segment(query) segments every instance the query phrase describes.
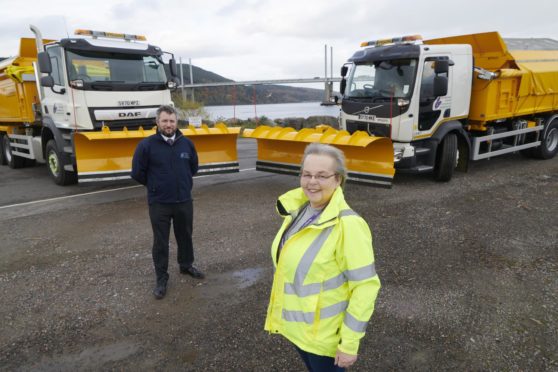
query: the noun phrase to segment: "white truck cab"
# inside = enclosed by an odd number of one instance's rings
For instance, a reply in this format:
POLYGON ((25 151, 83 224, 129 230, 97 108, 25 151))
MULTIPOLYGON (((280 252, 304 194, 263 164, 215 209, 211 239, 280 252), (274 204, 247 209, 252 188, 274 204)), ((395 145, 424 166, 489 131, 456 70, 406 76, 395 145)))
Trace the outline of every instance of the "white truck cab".
POLYGON ((438 141, 431 143, 442 123, 467 118, 470 103, 473 68, 472 48, 468 45, 424 45, 419 35, 361 43, 364 48, 356 52, 343 67, 341 73, 343 77, 342 88, 343 98, 341 108, 340 127, 350 133, 360 130, 374 136, 387 137, 393 141, 395 169, 416 172, 432 171, 434 167, 435 146, 438 141), (425 159, 420 159, 420 153, 430 155, 425 159))

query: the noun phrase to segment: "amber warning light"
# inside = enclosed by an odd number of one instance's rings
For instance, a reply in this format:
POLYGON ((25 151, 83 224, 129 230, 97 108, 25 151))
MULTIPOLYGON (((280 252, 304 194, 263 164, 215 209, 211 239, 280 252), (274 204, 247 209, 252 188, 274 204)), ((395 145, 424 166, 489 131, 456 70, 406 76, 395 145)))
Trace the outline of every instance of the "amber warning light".
POLYGON ((366 47, 370 46, 374 47, 392 44, 418 43, 422 42, 422 36, 418 35, 408 35, 406 36, 398 37, 387 39, 381 39, 379 40, 362 42, 360 45, 362 47, 366 47))
POLYGON ((130 41, 130 40, 141 41, 146 41, 146 37, 142 35, 135 35, 131 34, 117 33, 101 31, 79 29, 74 32, 76 34, 74 35, 90 36, 94 38, 102 37, 105 38, 111 38, 122 39, 130 41))

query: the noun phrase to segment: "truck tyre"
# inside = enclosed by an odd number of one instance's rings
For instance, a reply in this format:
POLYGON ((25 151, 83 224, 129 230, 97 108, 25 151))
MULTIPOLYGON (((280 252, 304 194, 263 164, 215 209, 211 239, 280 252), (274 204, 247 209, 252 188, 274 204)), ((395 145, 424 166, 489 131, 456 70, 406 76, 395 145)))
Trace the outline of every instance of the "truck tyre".
POLYGON ((550 159, 554 157, 558 151, 558 119, 555 119, 550 123, 548 128, 545 129, 544 135, 541 141, 541 145, 533 149, 532 153, 533 157, 541 159, 550 159))
POLYGON ((9 137, 6 135, 2 135, 2 164, 7 164, 11 169, 23 168, 25 165, 25 158, 18 156, 12 154, 11 150, 9 137))
POLYGON ((532 158, 534 157, 533 152, 533 148, 529 148, 521 150, 518 152, 525 158, 532 158))
POLYGON ((4 135, 2 134, 0 134, 0 165, 7 165, 7 162, 6 157, 4 151, 4 143, 3 145, 4 139, 4 135))
POLYGON ((451 180, 456 165, 457 155, 457 145, 458 143, 456 134, 452 133, 448 133, 444 138, 438 147, 436 155, 436 161, 434 169, 434 177, 436 181, 445 182, 451 180))
POLYGON ((55 140, 48 140, 46 147, 46 160, 48 169, 51 176, 56 184, 64 186, 77 183, 77 174, 74 172, 65 170, 64 167, 66 164, 63 157, 57 147, 55 140))

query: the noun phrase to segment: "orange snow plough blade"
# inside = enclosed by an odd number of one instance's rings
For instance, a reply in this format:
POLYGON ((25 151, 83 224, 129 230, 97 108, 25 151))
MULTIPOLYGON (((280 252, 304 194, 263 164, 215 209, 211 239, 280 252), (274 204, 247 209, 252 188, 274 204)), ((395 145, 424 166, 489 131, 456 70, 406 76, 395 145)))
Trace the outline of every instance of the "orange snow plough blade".
POLYGON ((319 126, 314 129, 308 128, 297 131, 291 128, 260 126, 253 130, 247 129, 242 133, 244 137, 257 139, 258 145, 258 152, 256 169, 269 172, 298 175, 305 147, 310 143, 316 142, 330 144, 342 150, 345 154, 348 171, 347 181, 383 187, 391 187, 394 174, 394 155, 392 141, 387 138, 370 136, 366 133, 360 131, 350 134, 346 131, 339 131, 327 126, 319 126))
MULTIPOLYGON (((145 130, 141 127, 137 130, 130 130, 112 131, 105 126, 102 131, 94 132, 74 132, 74 143, 79 182, 87 182, 126 179, 130 177, 132 158, 136 147, 142 139, 155 133, 155 129, 145 130)), ((179 130, 194 143, 199 159, 199 168, 198 175, 209 174, 238 172, 239 168, 236 143, 240 128, 236 127, 229 128, 222 124, 218 124, 213 128, 209 128, 205 125, 199 128, 191 126, 179 130)))

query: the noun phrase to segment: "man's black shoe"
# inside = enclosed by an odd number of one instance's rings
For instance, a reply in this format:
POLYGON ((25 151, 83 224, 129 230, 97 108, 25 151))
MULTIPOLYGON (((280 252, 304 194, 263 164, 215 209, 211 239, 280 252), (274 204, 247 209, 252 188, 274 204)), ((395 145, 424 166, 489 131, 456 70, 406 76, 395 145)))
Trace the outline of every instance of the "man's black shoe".
POLYGON ((204 279, 205 277, 205 275, 194 267, 192 266, 184 268, 185 267, 180 268, 180 273, 183 274, 189 275, 196 279, 204 279))
POLYGON ((156 299, 161 299, 166 295, 166 291, 167 287, 166 283, 161 283, 163 284, 157 284, 157 285, 153 291, 153 294, 156 299))

